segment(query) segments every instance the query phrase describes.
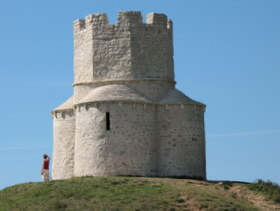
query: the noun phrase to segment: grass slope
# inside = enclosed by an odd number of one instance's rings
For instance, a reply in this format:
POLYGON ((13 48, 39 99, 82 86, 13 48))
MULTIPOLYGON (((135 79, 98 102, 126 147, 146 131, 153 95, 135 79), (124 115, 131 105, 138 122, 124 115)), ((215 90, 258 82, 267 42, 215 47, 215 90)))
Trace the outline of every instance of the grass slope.
POLYGON ((265 195, 272 200, 277 203, 280 203, 280 186, 277 184, 270 181, 265 182, 265 181, 262 180, 258 180, 257 183, 253 183, 248 185, 248 188, 251 190, 261 193, 265 195))
POLYGON ((0 210, 83 210, 201 210, 259 210, 251 202, 229 191, 227 187, 217 185, 217 183, 185 179, 159 178, 127 177, 83 177, 65 180, 61 180, 46 182, 21 184, 10 187, 0 191, 0 210))

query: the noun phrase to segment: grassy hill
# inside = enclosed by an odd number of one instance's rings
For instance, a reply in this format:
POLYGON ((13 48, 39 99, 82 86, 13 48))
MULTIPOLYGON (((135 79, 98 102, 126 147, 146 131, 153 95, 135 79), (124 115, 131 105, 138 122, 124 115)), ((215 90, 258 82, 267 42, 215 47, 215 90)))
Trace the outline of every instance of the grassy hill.
MULTIPOLYGON (((47 182, 31 183, 22 184, 9 187, 0 191, 0 210, 86 210, 185 210, 276 210, 280 209, 280 204, 268 199, 271 195, 270 190, 276 188, 273 196, 280 196, 279 188, 274 185, 265 191, 264 190, 268 183, 247 184, 243 183, 219 182, 213 182, 185 179, 159 178, 127 177, 82 177, 65 180, 60 180, 47 182), (265 192, 266 195, 259 194, 258 192, 265 192)), ((277 201, 277 197, 273 199, 277 201)))

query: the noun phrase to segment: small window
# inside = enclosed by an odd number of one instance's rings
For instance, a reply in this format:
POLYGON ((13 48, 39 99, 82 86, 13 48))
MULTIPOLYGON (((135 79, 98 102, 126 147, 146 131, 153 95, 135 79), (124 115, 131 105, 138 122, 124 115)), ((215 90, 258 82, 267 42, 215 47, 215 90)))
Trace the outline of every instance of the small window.
POLYGON ((108 112, 106 112, 106 130, 110 130, 110 113, 108 112))

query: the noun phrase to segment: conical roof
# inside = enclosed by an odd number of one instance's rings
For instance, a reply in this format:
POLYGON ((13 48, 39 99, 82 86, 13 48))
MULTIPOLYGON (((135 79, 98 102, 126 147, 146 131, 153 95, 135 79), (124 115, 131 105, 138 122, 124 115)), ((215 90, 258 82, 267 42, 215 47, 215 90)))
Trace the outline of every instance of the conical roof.
POLYGON ((193 100, 185 95, 180 91, 175 88, 173 89, 171 89, 162 100, 159 101, 159 104, 168 104, 185 103, 196 103, 204 105, 204 104, 201 103, 193 100))
POLYGON ((147 99, 143 97, 135 91, 128 87, 124 85, 106 85, 94 89, 85 97, 82 99, 77 103, 75 104, 82 104, 92 102, 106 102, 110 101, 129 102, 136 102, 149 103, 153 103, 147 99))
POLYGON ((72 107, 74 103, 74 98, 72 95, 68 100, 61 105, 54 109, 53 111, 68 110, 72 109, 72 107))

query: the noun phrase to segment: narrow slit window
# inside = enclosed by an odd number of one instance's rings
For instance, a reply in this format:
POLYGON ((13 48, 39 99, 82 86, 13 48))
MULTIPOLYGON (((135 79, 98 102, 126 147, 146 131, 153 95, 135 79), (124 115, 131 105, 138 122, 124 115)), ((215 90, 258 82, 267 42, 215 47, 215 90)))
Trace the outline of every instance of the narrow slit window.
POLYGON ((108 112, 106 112, 106 130, 110 130, 110 113, 108 112))

